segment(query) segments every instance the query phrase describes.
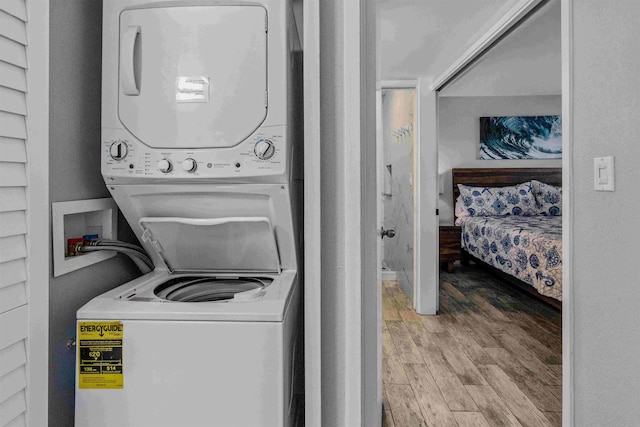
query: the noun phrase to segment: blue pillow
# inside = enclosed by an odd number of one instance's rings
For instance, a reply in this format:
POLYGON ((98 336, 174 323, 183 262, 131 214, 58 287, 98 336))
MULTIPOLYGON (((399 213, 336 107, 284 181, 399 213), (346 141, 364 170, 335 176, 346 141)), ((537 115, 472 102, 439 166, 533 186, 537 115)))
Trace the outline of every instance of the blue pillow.
POLYGON ((468 213, 468 216, 495 216, 518 215, 529 216, 538 214, 535 204, 535 199, 532 193, 532 187, 530 181, 513 186, 501 187, 472 187, 458 184, 463 209, 468 213))
POLYGON ((562 188, 535 180, 532 180, 533 193, 536 201, 536 207, 538 214, 552 216, 558 216, 562 215, 562 188))

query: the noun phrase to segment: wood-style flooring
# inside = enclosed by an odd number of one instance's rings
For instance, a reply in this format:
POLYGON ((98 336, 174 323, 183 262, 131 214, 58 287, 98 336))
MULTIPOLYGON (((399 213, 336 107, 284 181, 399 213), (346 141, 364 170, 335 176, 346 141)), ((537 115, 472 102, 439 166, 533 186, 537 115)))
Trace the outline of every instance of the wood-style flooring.
POLYGON ((418 316, 396 281, 383 281, 383 316, 382 335, 383 357, 383 425, 399 427, 430 426, 438 427, 453 426, 562 426, 562 362, 561 313, 530 296, 508 287, 486 272, 472 265, 467 267, 456 264, 455 273, 441 272, 440 311, 437 316, 418 316))

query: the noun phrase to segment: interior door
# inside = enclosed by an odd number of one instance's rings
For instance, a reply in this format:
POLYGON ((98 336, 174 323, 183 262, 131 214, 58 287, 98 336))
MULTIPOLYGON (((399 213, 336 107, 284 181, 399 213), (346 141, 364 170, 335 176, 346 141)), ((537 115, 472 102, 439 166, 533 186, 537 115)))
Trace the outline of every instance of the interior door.
POLYGON ((144 144, 157 148, 213 148, 234 146, 252 134, 267 117, 267 11, 261 6, 217 6, 190 6, 158 7, 124 10, 120 17, 119 94, 118 112, 121 123, 144 144))

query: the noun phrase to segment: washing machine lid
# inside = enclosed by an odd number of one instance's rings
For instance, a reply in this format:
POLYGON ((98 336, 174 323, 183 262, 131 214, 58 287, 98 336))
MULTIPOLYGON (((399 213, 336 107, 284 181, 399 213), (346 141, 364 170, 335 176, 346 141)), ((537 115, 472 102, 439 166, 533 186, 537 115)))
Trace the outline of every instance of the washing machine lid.
POLYGON ((269 218, 263 217, 192 218, 166 217, 145 217, 140 219, 139 223, 143 231, 142 238, 162 259, 170 271, 178 273, 201 272, 248 273, 280 273, 280 260, 274 231, 269 218))
POLYGON ((265 120, 267 113, 267 11, 263 6, 243 4, 186 5, 175 2, 164 7, 157 5, 127 9, 120 14, 119 53, 118 115, 121 122, 134 136, 148 146, 156 148, 223 148, 235 146, 251 135, 265 120))

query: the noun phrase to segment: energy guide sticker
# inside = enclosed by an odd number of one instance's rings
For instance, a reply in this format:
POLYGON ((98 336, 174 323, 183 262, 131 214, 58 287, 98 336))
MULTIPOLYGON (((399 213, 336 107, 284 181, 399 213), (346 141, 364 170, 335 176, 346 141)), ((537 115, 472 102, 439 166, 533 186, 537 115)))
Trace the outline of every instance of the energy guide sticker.
POLYGON ((79 389, 123 389, 123 324, 117 320, 110 322, 78 322, 77 340, 78 346, 79 389))

